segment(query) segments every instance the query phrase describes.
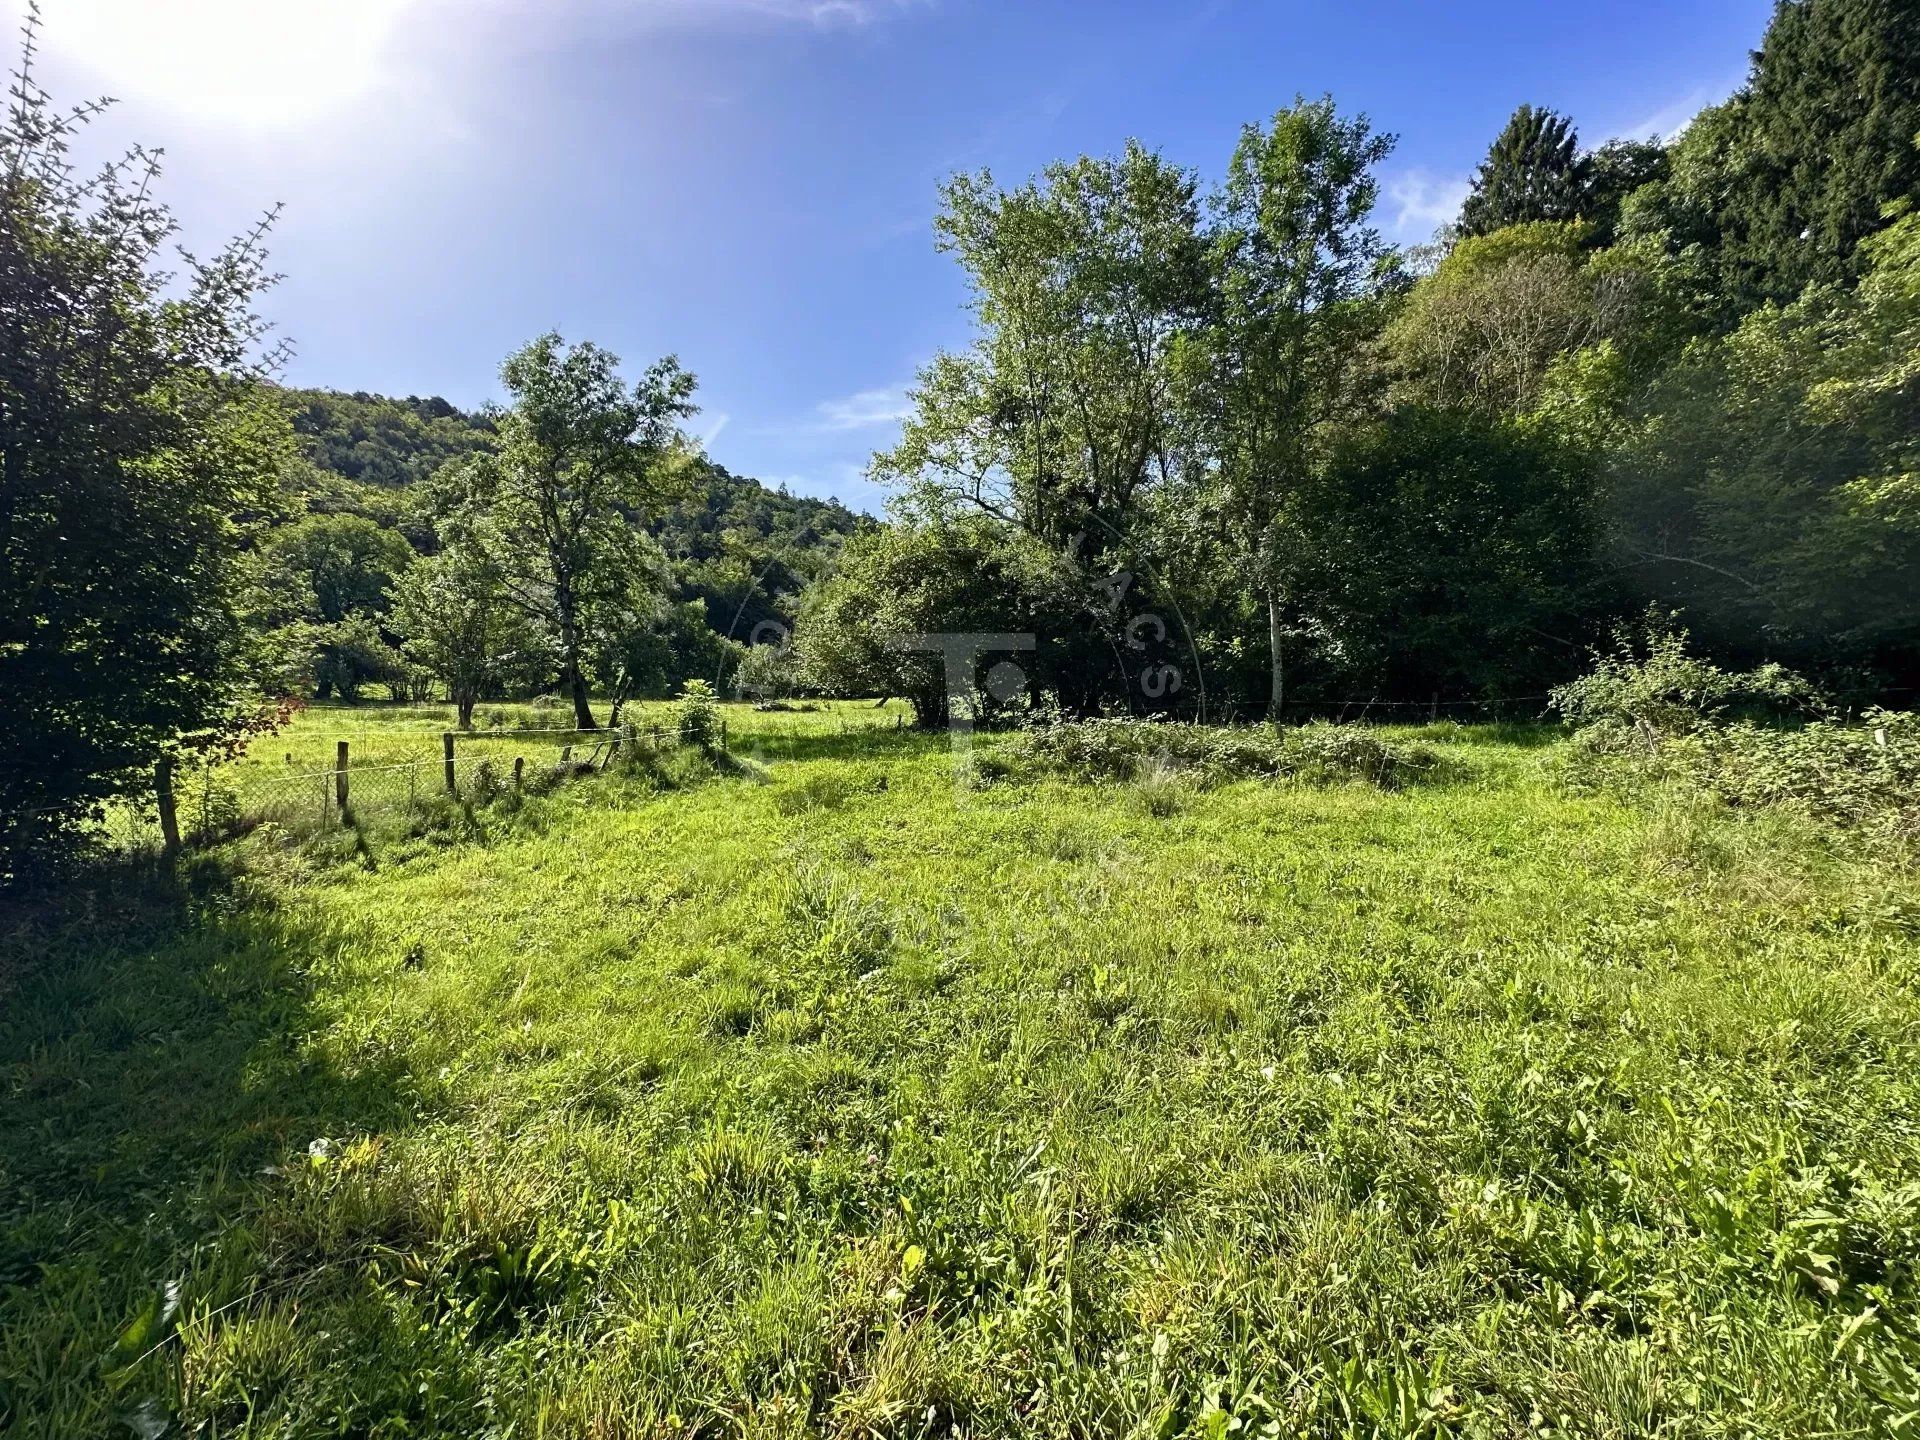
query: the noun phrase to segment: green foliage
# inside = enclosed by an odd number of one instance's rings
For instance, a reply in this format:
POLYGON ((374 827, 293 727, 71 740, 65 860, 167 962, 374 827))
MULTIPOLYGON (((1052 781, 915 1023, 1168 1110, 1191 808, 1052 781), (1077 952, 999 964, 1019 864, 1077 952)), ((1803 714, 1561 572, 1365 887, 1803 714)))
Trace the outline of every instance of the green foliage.
POLYGON ((1596 559, 1598 536, 1592 459, 1542 425, 1481 419, 1469 412, 1413 408, 1352 434, 1298 504, 1296 523, 1306 549, 1296 584, 1296 603, 1316 620, 1314 643, 1320 669, 1346 692, 1411 702, 1446 696, 1537 694, 1543 678, 1566 673, 1607 593, 1596 559))
POLYGON ((101 106, 58 111, 32 74, 33 20, 0 132, 0 695, 0 884, 29 859, 49 862, 104 803, 169 750, 230 744, 257 714, 242 684, 249 543, 287 449, 286 423, 258 383, 275 358, 260 352, 264 326, 250 308, 269 280, 263 249, 267 221, 205 260, 170 266, 174 218, 154 196, 159 158, 137 147, 90 179, 76 174, 70 150, 101 106))
POLYGON ((459 548, 417 560, 401 579, 394 598, 393 623, 404 639, 406 657, 442 683, 456 707, 459 728, 470 728, 475 705, 485 693, 498 687, 515 661, 539 645, 539 633, 507 599, 500 579, 483 557, 459 548))
POLYGON ((1617 430, 1614 456, 1617 541, 1631 572, 1661 604, 1684 606, 1694 628, 1737 654, 1757 634, 1800 662, 1841 660, 1911 667, 1920 648, 1920 512, 1913 479, 1920 457, 1915 439, 1913 361, 1920 327, 1920 223, 1902 219, 1866 249, 1873 267, 1856 293, 1814 288, 1790 306, 1759 308, 1725 338, 1696 341, 1617 430))
POLYGON ((1623 632, 1590 674, 1554 691, 1554 706, 1580 727, 1571 757, 1573 774, 1587 780, 1638 791, 1658 781, 1677 782, 1740 809, 1784 809, 1871 844, 1880 851, 1910 858, 1920 853, 1920 716, 1870 707, 1859 720, 1831 718, 1808 682, 1774 664, 1746 673, 1730 673, 1688 651, 1686 632, 1650 624, 1643 639, 1623 632))
POLYGON ((1458 238, 1483 237, 1514 226, 1584 223, 1583 236, 1598 246, 1615 240, 1629 198, 1668 176, 1669 156, 1659 139, 1613 139, 1591 152, 1579 153, 1573 121, 1550 110, 1523 104, 1514 112, 1478 169, 1455 231, 1458 238))
POLYGON ((618 377, 616 357, 589 342, 570 347, 550 332, 506 359, 500 375, 513 403, 494 417, 498 448, 474 456, 445 484, 447 533, 454 542, 484 557, 513 605, 554 632, 559 651, 562 683, 581 729, 595 727, 588 697, 589 655, 596 634, 628 635, 647 563, 645 537, 630 521, 660 509, 683 479, 688 448, 677 422, 691 414, 694 381, 671 356, 656 363, 630 391, 618 377))
POLYGON ((1458 222, 1463 235, 1485 235, 1510 226, 1538 222, 1570 222, 1585 215, 1585 177, 1572 120, 1551 110, 1523 104, 1514 112, 1477 170, 1458 222))
POLYGON ((1194 178, 1136 143, 1119 155, 1051 165, 1037 183, 1002 191, 987 173, 957 176, 945 185, 936 225, 943 249, 955 254, 967 275, 980 334, 966 352, 941 355, 922 371, 900 444, 874 461, 877 475, 920 487, 923 507, 959 505, 996 514, 1056 547, 1080 543, 1097 558, 1123 541, 1147 493, 1169 473, 1179 440, 1170 394, 1180 335, 1198 318, 1206 287, 1194 178))
POLYGON ((1820 708, 1816 692, 1803 678, 1773 663, 1745 673, 1729 672, 1689 649, 1689 634, 1654 615, 1639 633, 1624 628, 1616 632, 1611 650, 1598 654, 1592 671, 1553 690, 1551 705, 1579 727, 1598 726, 1617 737, 1630 730, 1657 743, 1660 738, 1692 734, 1735 718, 1784 717, 1814 713, 1820 708))
POLYGON ((1328 97, 1279 111, 1268 130, 1247 126, 1228 168, 1213 245, 1216 295, 1214 322, 1196 348, 1202 354, 1202 411, 1207 417, 1229 547, 1269 614, 1270 702, 1276 717, 1284 702, 1283 619, 1293 564, 1303 548, 1290 525, 1293 503, 1329 448, 1335 424, 1352 413, 1363 376, 1361 339, 1375 321, 1363 302, 1383 246, 1370 222, 1379 189, 1372 169, 1392 151, 1393 137, 1374 133, 1365 115, 1343 120, 1328 97))
MULTIPOLYGON (((828 568, 845 538, 876 523, 836 503, 790 494, 732 474, 704 460, 695 465, 687 489, 648 526, 674 565, 675 599, 700 604, 700 623, 723 639, 743 644, 762 643, 775 630, 789 630, 797 595, 828 568)), ((718 674, 715 655, 705 651, 681 661, 673 676, 718 674)))
POLYGON ((1658 137, 1651 139, 1613 139, 1583 156, 1585 194, 1580 216, 1592 225, 1596 245, 1610 245, 1618 236, 1627 201, 1648 186, 1664 180, 1670 171, 1670 153, 1658 137))
POLYGON ((1908 5, 1874 0, 1779 0, 1746 85, 1725 103, 1702 112, 1673 146, 1671 176, 1636 202, 1629 223, 1643 231, 1663 230, 1677 247, 1698 247, 1703 288, 1727 323, 1763 303, 1790 303, 1811 283, 1847 283, 1864 270, 1858 247, 1883 224, 1887 206, 1920 202, 1920 154, 1913 145, 1920 128, 1920 23, 1908 5))
POLYGON ((1143 780, 1150 789, 1166 790, 1173 776, 1190 775, 1205 786, 1242 779, 1299 778, 1321 784, 1360 780, 1387 789, 1395 789, 1433 773, 1439 758, 1428 748, 1392 744, 1365 727, 1318 723, 1296 728, 1233 729, 1129 718, 1041 723, 1022 730, 1000 753, 1000 766, 1015 773, 1056 774, 1087 781, 1143 780))
POLYGON ((1668 759, 1727 803, 1743 807, 1778 806, 1796 809, 1824 823, 1891 845, 1910 856, 1920 852, 1920 715, 1870 708, 1858 722, 1823 720, 1786 732, 1743 723, 1695 734, 1668 759))
POLYGON ((798 659, 791 649, 769 644, 751 647, 741 659, 733 674, 733 686, 740 697, 763 703, 781 702, 795 694, 799 683, 798 659))
POLYGON ((721 717, 717 696, 711 684, 702 679, 692 679, 685 683, 672 711, 672 724, 682 744, 710 751, 718 747, 721 727, 721 717))
POLYGON ((1489 415, 1523 413, 1536 407, 1556 363, 1586 348, 1608 344, 1639 373, 1677 348, 1685 326, 1664 258, 1652 247, 1627 245, 1596 252, 1588 249, 1594 228, 1586 222, 1529 222, 1463 240, 1413 289, 1383 337, 1397 375, 1396 396, 1404 402, 1474 409, 1489 415))
POLYGON ((394 686, 404 683, 405 669, 402 657, 387 641, 379 624, 370 616, 356 614, 334 624, 315 625, 307 632, 315 647, 311 670, 317 694, 323 697, 333 695, 350 702, 359 698, 362 687, 369 684, 394 686))
MULTIPOLYGON (((1111 652, 1091 629, 1090 596, 1076 567, 1026 534, 981 516, 880 530, 848 541, 834 575, 806 595, 793 642, 805 684, 829 694, 901 696, 909 701, 921 726, 945 724, 950 700, 942 655, 914 648, 915 637, 979 633, 1017 633, 1038 636, 1046 648, 1033 656, 1029 677, 1075 704, 1088 705, 1107 681, 1111 652)), ((972 697, 981 714, 992 718, 1003 707, 996 697, 984 693, 972 697)))
POLYGON ((494 442, 494 427, 488 416, 464 413, 439 397, 394 399, 360 392, 350 394, 324 390, 287 390, 284 394, 294 431, 311 463, 323 471, 358 484, 394 491, 414 487, 427 480, 444 465, 488 449, 494 442))
POLYGON ((394 586, 415 554, 403 536, 361 515, 336 513, 310 514, 272 531, 266 546, 270 583, 278 605, 291 609, 311 595, 307 617, 332 625, 356 615, 379 616, 387 611, 394 586))

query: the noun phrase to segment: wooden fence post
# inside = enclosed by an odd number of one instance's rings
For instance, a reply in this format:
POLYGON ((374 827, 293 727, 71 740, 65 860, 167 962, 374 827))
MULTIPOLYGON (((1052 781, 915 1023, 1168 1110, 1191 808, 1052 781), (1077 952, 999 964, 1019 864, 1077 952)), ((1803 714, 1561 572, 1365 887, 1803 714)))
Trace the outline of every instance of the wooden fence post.
POLYGON ((723 753, 730 753, 728 725, 728 720, 723 715, 720 725, 720 733, 721 749, 723 753))
POLYGON ((522 790, 523 784, 524 756, 516 756, 513 765, 513 786, 516 791, 522 790))
POLYGON ((181 846, 173 784, 173 759, 169 756, 163 756, 156 762, 155 773, 156 794, 164 849, 169 858, 177 855, 181 846))
POLYGON ((449 795, 457 795, 457 783, 455 761, 455 734, 451 731, 443 732, 443 763, 445 786, 449 795))
POLYGON ((349 796, 349 742, 341 739, 337 744, 335 775, 335 800, 344 820, 348 808, 349 796))

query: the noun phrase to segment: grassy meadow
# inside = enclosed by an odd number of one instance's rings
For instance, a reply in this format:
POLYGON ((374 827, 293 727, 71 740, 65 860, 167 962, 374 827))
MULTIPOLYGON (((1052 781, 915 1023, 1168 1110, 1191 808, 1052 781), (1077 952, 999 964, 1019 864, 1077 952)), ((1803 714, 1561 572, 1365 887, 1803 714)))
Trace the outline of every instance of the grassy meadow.
MULTIPOLYGON (((1719 811, 1676 791, 1627 802, 1566 784, 1555 730, 1441 726, 1405 731, 1445 757, 1442 775, 1393 794, 1360 785, 1009 782, 958 788, 944 738, 891 729, 870 705, 766 716, 727 706, 737 764, 677 755, 652 774, 589 776, 526 800, 296 843, 269 829, 183 862, 175 893, 135 869, 0 924, 0 1431, 23 1436, 1814 1435, 1914 1434, 1920 1398, 1920 878, 1773 816, 1719 811)), ((247 764, 294 766, 345 734, 376 754, 436 746, 445 710, 310 711, 247 764)))

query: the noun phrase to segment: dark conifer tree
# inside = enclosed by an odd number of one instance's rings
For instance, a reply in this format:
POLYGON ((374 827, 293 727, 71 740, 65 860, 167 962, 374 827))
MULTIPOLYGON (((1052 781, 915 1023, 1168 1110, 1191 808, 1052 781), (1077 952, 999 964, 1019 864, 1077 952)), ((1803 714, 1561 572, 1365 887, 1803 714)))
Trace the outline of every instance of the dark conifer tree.
POLYGON ((1460 229, 1466 235, 1481 235, 1515 224, 1536 221, 1565 221, 1581 217, 1585 189, 1584 166, 1579 155, 1577 137, 1572 121, 1550 110, 1523 104, 1514 112, 1477 171, 1471 191, 1461 210, 1460 229))

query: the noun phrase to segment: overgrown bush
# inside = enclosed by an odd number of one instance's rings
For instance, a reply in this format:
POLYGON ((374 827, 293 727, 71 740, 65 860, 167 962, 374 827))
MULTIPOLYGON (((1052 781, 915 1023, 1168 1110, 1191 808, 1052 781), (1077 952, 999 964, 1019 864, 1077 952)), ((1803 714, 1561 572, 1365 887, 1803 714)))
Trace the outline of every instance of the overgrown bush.
POLYGON ((1793 730, 1770 729, 1746 723, 1701 732, 1672 746, 1667 765, 1728 803, 1743 807, 1786 806, 1833 825, 1886 840, 1920 841, 1920 714, 1869 710, 1861 723, 1821 721, 1793 730))
POLYGON ((682 742, 706 750, 717 748, 721 724, 716 693, 708 682, 698 679, 685 682, 682 694, 673 709, 674 725, 682 742))
POLYGON ((1818 717, 1823 704, 1809 682, 1776 664, 1733 674, 1687 652, 1686 632, 1649 630, 1642 645, 1623 635, 1592 673, 1554 691, 1553 704, 1577 726, 1571 771, 1581 782, 1639 786, 1662 780, 1690 785, 1741 808, 1784 807, 1835 827, 1879 840, 1920 841, 1920 716, 1873 709, 1857 722, 1818 717))
POLYGON ((1318 723, 1290 730, 1241 729, 1123 718, 1041 724, 1020 733, 1009 745, 1003 760, 1010 773, 1053 773, 1090 781, 1134 781, 1145 775, 1183 774, 1202 786, 1249 778, 1297 778, 1323 784, 1358 780, 1388 789, 1399 788, 1435 771, 1439 757, 1427 748, 1395 745, 1360 727, 1318 723))
POLYGON ((1813 686, 1792 671, 1770 663, 1748 672, 1729 672, 1690 652, 1688 631, 1664 625, 1652 616, 1638 634, 1625 628, 1615 633, 1613 650, 1599 655, 1593 671, 1551 691, 1551 705, 1579 727, 1604 727, 1612 739, 1637 735, 1643 743, 1653 743, 1664 737, 1689 734, 1733 719, 1757 720, 1817 714, 1821 707, 1813 686))

